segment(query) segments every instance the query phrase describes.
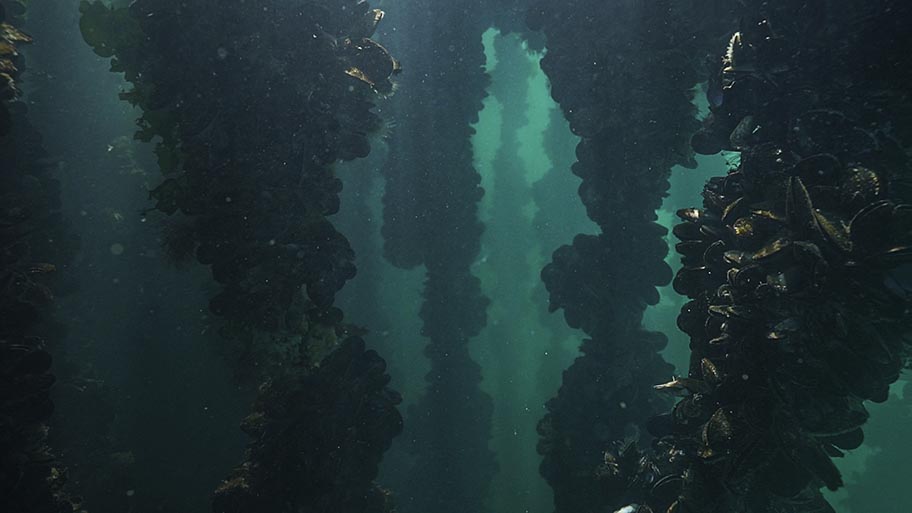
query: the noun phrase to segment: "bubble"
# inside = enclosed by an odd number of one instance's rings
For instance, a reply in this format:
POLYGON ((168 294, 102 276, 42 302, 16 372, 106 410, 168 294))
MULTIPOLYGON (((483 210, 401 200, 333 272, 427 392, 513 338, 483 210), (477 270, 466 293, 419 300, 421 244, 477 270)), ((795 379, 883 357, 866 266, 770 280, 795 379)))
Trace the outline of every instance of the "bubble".
POLYGON ((115 243, 110 246, 110 251, 112 255, 118 256, 123 254, 125 250, 125 246, 119 243, 115 243))

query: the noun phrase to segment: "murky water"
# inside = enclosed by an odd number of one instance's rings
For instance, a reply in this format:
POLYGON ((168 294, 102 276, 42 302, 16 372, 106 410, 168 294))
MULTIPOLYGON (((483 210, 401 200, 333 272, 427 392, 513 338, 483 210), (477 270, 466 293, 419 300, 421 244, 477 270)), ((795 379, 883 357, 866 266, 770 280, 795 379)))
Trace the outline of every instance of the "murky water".
POLYGON ((912 135, 908 25, 912 8, 897 0, 770 2, 459 0, 453 2, 333 0, 0 0, 0 196, 0 510, 15 513, 82 511, 97 513, 380 513, 906 513, 912 504, 904 490, 912 396, 903 372, 909 363, 912 135))

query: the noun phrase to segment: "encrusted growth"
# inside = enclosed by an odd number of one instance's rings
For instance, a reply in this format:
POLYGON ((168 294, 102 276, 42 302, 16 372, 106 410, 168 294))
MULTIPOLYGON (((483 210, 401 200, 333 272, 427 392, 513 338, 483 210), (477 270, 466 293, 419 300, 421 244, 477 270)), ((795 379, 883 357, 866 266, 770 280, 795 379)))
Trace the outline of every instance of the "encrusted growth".
POLYGON ((242 429, 254 439, 248 449, 246 460, 216 491, 213 511, 217 513, 244 513, 254 511, 296 513, 334 511, 358 513, 385 513, 392 510, 392 500, 389 493, 373 484, 382 455, 403 426, 396 407, 402 399, 387 387, 389 381, 384 360, 374 351, 366 350, 362 340, 352 336, 313 370, 262 385, 253 413, 245 419, 242 429))
POLYGON ((51 275, 72 256, 74 241, 59 213, 60 199, 59 182, 51 175, 53 168, 42 161, 47 159, 40 135, 28 120, 24 103, 15 100, 19 92, 16 82, 23 64, 18 46, 32 41, 30 37, 14 26, 20 21, 11 16, 23 14, 24 6, 4 0, 0 2, 0 170, 0 275, 0 503, 5 511, 36 513, 69 513, 78 510, 65 491, 66 470, 48 445, 48 422, 55 408, 49 394, 56 377, 50 373, 52 361, 50 345, 58 341, 52 320, 55 285, 51 275))
POLYGON ((126 8, 108 8, 99 2, 82 4, 82 33, 100 56, 113 57, 111 70, 123 72, 134 87, 122 97, 143 109, 136 138, 145 141, 157 140, 156 151, 165 180, 150 193, 158 210, 168 215, 181 214, 174 222, 182 224, 179 252, 194 251, 197 261, 210 267, 222 290, 211 300, 211 309, 222 317, 269 332, 290 328, 286 314, 304 287, 314 308, 327 310, 342 285, 354 275, 353 253, 347 241, 325 217, 338 211, 341 183, 331 172, 334 162, 366 156, 370 150, 368 137, 381 123, 372 111, 374 95, 391 91, 390 77, 399 67, 382 46, 369 39, 383 14, 362 2, 346 0, 325 7, 302 1, 265 7, 243 4, 227 6, 217 2, 137 1, 126 8))
POLYGON ((408 66, 395 107, 398 124, 390 139, 390 156, 384 169, 386 184, 384 199, 384 254, 391 263, 404 269, 424 265, 427 273, 421 310, 422 334, 429 340, 425 352, 431 364, 426 391, 409 415, 407 429, 416 461, 407 481, 415 500, 400 505, 404 512, 485 512, 485 497, 497 464, 488 446, 493 405, 489 396, 480 390, 481 370, 469 353, 468 343, 486 325, 488 301, 471 269, 480 249, 483 227, 477 216, 478 203, 484 193, 474 164, 471 139, 488 83, 482 35, 488 27, 481 1, 466 0, 435 4, 432 11, 423 1, 403 4, 399 32, 409 31, 409 42, 399 50, 408 66))
POLYGON ((564 373, 564 382, 557 396, 548 403, 548 413, 538 426, 542 438, 538 449, 544 456, 541 472, 555 490, 555 508, 557 512, 602 511, 623 506, 624 496, 603 483, 604 474, 597 471, 612 440, 640 438, 647 418, 662 411, 669 403, 651 387, 674 371, 657 353, 667 344, 664 335, 642 329, 644 309, 659 302, 658 287, 669 283, 673 274, 664 260, 668 250, 664 237, 668 232, 656 222, 656 212, 666 194, 671 167, 695 165, 688 139, 698 128, 690 92, 699 81, 702 49, 692 32, 701 30, 700 24, 688 25, 677 20, 690 18, 687 5, 669 1, 611 3, 577 0, 562 2, 537 2, 528 15, 529 26, 545 33, 547 52, 540 65, 550 79, 552 95, 569 121, 572 132, 580 137, 573 172, 583 180, 578 192, 590 217, 602 230, 598 235, 578 235, 571 244, 555 250, 553 261, 542 270, 542 278, 550 293, 551 310, 563 309, 567 323, 592 337, 581 345, 582 356, 564 373))
POLYGON ((683 223, 674 228, 684 266, 675 279, 675 289, 691 298, 678 319, 679 325, 691 338, 692 355, 689 377, 666 386, 685 395, 671 413, 655 419, 650 428, 660 437, 658 466, 665 468, 664 488, 653 487, 648 510, 682 513, 763 512, 811 513, 834 512, 819 490, 840 488, 843 479, 831 459, 862 444, 866 401, 884 401, 910 353, 904 333, 909 321, 909 267, 912 263, 912 210, 909 184, 908 89, 908 24, 912 18, 912 8, 902 1, 841 2, 837 10, 825 1, 804 3, 799 10, 783 2, 754 9, 732 39, 710 91, 712 115, 693 143, 702 151, 730 150, 741 152, 740 165, 724 177, 712 178, 703 190, 704 208, 679 211, 683 223))
POLYGON ((384 48, 370 38, 384 14, 360 0, 294 1, 277 3, 163 0, 136 0, 127 7, 107 7, 99 2, 82 2, 81 29, 86 40, 134 85, 122 98, 143 109, 136 139, 154 141, 164 180, 150 193, 158 211, 173 217, 169 250, 176 258, 193 251, 198 262, 209 266, 221 289, 211 300, 210 309, 228 322, 222 332, 252 348, 257 339, 270 339, 264 352, 249 352, 244 355, 269 381, 244 429, 254 437, 243 463, 215 494, 214 511, 336 511, 343 512, 386 511, 392 507, 373 483, 377 463, 400 427, 396 395, 387 389, 383 360, 350 336, 341 311, 333 306, 334 296, 355 273, 352 248, 327 217, 338 211, 341 183, 333 174, 334 163, 366 156, 370 152, 369 135, 381 125, 373 110, 375 97, 389 93, 399 65, 384 48), (268 361, 269 345, 290 341, 277 362, 268 361))

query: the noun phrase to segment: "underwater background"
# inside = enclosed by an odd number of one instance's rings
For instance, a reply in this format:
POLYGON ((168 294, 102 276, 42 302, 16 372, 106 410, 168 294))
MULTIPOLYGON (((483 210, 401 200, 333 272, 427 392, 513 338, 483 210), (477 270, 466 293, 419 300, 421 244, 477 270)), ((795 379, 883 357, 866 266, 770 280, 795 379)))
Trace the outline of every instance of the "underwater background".
POLYGON ((0 512, 59 512, 741 513, 907 513, 912 499, 902 488, 912 448, 912 389, 908 385, 912 252, 912 98, 909 91, 912 6, 901 1, 425 0, 0 0, 0 287, 0 512))

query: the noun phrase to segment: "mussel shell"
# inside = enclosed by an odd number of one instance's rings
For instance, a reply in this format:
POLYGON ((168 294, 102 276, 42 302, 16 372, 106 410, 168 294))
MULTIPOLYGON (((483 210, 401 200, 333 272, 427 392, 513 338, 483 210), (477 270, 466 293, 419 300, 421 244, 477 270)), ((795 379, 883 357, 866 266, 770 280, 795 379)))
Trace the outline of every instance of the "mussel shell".
POLYGON ((805 490, 813 477, 810 472, 785 455, 781 449, 775 449, 769 461, 762 472, 761 477, 764 487, 777 496, 787 498, 795 497, 805 490))
POLYGON ((747 115, 741 119, 729 136, 730 147, 736 150, 742 150, 756 144, 756 139, 755 132, 759 126, 752 115, 747 115))
MULTIPOLYGON (((827 396, 816 393, 810 404, 803 404, 797 413, 797 418, 806 432, 818 436, 832 436, 850 432, 862 427, 867 421, 870 416, 859 399, 833 395, 827 396)), ((806 396, 811 399, 811 393, 806 396)))
POLYGON ((706 290, 706 286, 709 282, 710 269, 704 266, 699 267, 685 267, 679 270, 673 281, 673 288, 678 294, 693 297, 706 290))
POLYGON ((722 213, 722 223, 727 225, 733 222, 739 214, 744 203, 744 197, 738 197, 737 199, 728 204, 725 208, 722 213))
POLYGON ((888 385, 883 385, 877 388, 870 394, 869 399, 871 402, 879 404, 886 402, 889 398, 890 390, 888 385))
POLYGON ((777 238, 764 246, 753 254, 751 257, 752 261, 759 262, 764 261, 783 254, 788 249, 791 247, 792 243, 788 238, 777 238))
POLYGON ((704 213, 702 210, 695 208, 686 208, 684 209, 679 209, 675 214, 683 221, 687 221, 695 223, 699 223, 705 219, 704 213))
POLYGON ((821 480, 829 490, 833 491, 837 490, 843 486, 843 481, 840 472, 833 462, 831 458, 824 452, 820 446, 804 446, 799 448, 799 457, 802 464, 805 468, 809 470, 821 480))
POLYGON ((702 240, 704 237, 701 231, 701 227, 699 224, 692 222, 683 222, 685 223, 680 223, 674 226, 673 233, 679 240, 686 241, 702 240))
POLYGON ((803 182, 809 186, 816 185, 837 185, 842 169, 842 164, 836 156, 824 153, 810 156, 796 163, 790 174, 800 178, 803 182))
POLYGON ((840 251, 844 253, 850 253, 852 250, 852 243, 849 236, 849 231, 848 227, 838 220, 832 219, 821 211, 815 211, 816 222, 827 241, 828 241, 840 251))
POLYGON ((845 203, 842 199, 842 193, 841 188, 837 186, 821 185, 808 186, 808 191, 813 201, 815 208, 824 210, 837 211, 845 208, 845 203))
POLYGON ((363 38, 356 41, 349 41, 348 48, 348 61, 350 65, 346 73, 366 83, 379 92, 385 94, 391 92, 392 88, 389 78, 396 71, 398 64, 386 49, 378 43, 368 38, 363 38))
POLYGON ((864 431, 859 426, 859 428, 835 435, 819 437, 821 441, 831 444, 843 450, 853 450, 859 448, 862 444, 864 440, 864 431))
POLYGON ((912 263, 912 246, 898 246, 889 248, 874 255, 873 258, 880 267, 893 268, 901 266, 905 264, 912 263))
POLYGON ((705 240, 717 241, 725 239, 726 237, 724 230, 720 226, 713 224, 703 224, 700 228, 701 237, 705 240))
POLYGON ((743 251, 737 250, 729 250, 724 253, 723 257, 726 262, 733 265, 740 267, 748 264, 752 262, 752 256, 748 253, 743 251))
POLYGON ((706 155, 716 155, 728 147, 728 141, 723 131, 709 128, 705 128, 694 133, 691 139, 691 147, 697 154, 706 155))
POLYGON ((693 395, 682 398, 676 405, 673 410, 673 416, 676 424, 685 425, 691 424, 698 419, 703 418, 708 412, 705 411, 708 405, 706 401, 700 395, 693 395))
POLYGON ((771 340, 781 340, 799 331, 802 326, 801 321, 796 318, 788 318, 777 323, 767 332, 767 338, 771 340))
POLYGON ((709 358, 701 358, 701 373, 704 381, 713 386, 718 385, 722 379, 721 373, 715 364, 709 358))
POLYGON ((681 309, 681 311, 676 320, 677 327, 683 332, 690 336, 695 337, 703 333, 704 324, 707 316, 702 301, 693 300, 686 303, 681 309))
POLYGON ((744 305, 713 305, 708 308, 709 313, 715 317, 730 320, 750 320, 758 318, 760 314, 756 308, 744 305))
POLYGON ((706 241, 698 240, 688 240, 680 242, 675 245, 675 250, 684 257, 689 257, 699 261, 702 257, 708 247, 708 243, 706 241))
POLYGON ((765 282, 766 278, 766 273, 759 265, 751 264, 739 269, 732 268, 728 270, 727 277, 728 283, 738 289, 752 289, 765 282))
POLYGON ((812 236, 820 231, 817 225, 814 207, 807 189, 801 179, 797 177, 791 177, 788 184, 786 202, 786 217, 790 225, 799 233, 805 236, 812 236))
POLYGON ((735 434, 731 415, 723 409, 719 408, 713 414, 708 421, 704 424, 701 434, 702 441, 704 448, 709 450, 713 455, 722 455, 726 453, 730 450, 735 434))
POLYGON ((769 208, 755 208, 751 210, 751 215, 756 218, 779 224, 784 224, 788 221, 785 215, 769 208))
POLYGON ((728 246, 723 240, 717 240, 707 247, 703 255, 703 262, 709 265, 722 265, 724 262, 724 256, 728 246))
POLYGON ((858 208, 881 199, 886 195, 886 184, 875 171, 862 167, 853 167, 847 170, 840 186, 841 199, 846 204, 858 208))
POLYGON ((349 31, 355 37, 359 37, 368 38, 373 36, 377 27, 386 14, 380 9, 373 9, 366 12, 360 21, 349 31))
POLYGON ((656 482, 652 487, 650 495, 651 501, 657 504, 669 504, 675 501, 681 493, 684 485, 684 481, 682 477, 678 475, 672 474, 663 477, 656 482))
POLYGON ((865 252, 872 252, 886 244, 892 234, 883 228, 891 222, 895 205, 888 201, 877 201, 866 206, 856 213, 849 224, 849 233, 853 248, 865 252))
POLYGON ((753 217, 742 217, 733 222, 730 226, 730 230, 735 237, 739 239, 752 239, 760 232, 755 227, 755 223, 753 217))
POLYGON ((791 152, 774 143, 766 143, 750 149, 742 153, 742 168, 747 175, 752 178, 762 178, 784 173, 793 168, 799 159, 798 155, 791 152))

